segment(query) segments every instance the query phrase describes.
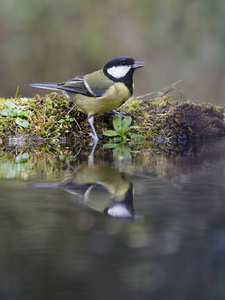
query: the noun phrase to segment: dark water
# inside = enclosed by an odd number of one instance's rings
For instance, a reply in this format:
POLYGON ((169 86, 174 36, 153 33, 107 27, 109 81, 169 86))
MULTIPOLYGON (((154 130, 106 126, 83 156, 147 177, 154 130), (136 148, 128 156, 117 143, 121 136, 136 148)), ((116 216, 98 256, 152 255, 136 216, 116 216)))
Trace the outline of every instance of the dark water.
POLYGON ((88 165, 84 158, 69 158, 69 164, 58 155, 28 152, 22 160, 19 155, 8 155, 2 153, 0 167, 1 174, 0 189, 0 299, 93 299, 130 299, 181 300, 225 299, 225 139, 205 144, 181 154, 153 155, 140 154, 131 162, 119 162, 102 160, 97 158, 95 164, 88 165))

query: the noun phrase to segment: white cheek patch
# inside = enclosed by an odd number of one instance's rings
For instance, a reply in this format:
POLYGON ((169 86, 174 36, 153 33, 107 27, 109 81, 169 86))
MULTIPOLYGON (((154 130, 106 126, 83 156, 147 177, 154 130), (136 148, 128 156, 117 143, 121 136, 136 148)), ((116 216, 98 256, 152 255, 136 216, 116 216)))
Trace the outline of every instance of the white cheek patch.
POLYGON ((113 76, 113 77, 118 79, 119 78, 125 77, 127 73, 128 73, 131 68, 131 66, 114 66, 110 68, 106 71, 112 76, 113 76))

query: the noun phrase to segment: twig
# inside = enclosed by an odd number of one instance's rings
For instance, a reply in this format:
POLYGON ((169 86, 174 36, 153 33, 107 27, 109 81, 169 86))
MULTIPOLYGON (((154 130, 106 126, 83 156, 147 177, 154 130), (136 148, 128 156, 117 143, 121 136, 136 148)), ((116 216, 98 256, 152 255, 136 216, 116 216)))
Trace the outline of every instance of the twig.
POLYGON ((82 130, 79 124, 75 118, 74 116, 73 118, 78 127, 81 132, 82 130))
POLYGON ((66 115, 68 115, 76 106, 75 104, 67 113, 66 115))
MULTIPOLYGON (((82 130, 79 124, 75 118, 74 116, 73 118, 78 127, 80 131, 82 130)), ((67 113, 66 115, 68 115, 76 106, 75 104, 67 113)))
POLYGON ((167 87, 164 88, 158 91, 151 92, 143 95, 139 96, 133 98, 134 100, 143 98, 144 97, 154 94, 155 94, 159 92, 165 91, 163 95, 167 94, 169 92, 174 89, 175 85, 176 85, 182 81, 180 80, 176 82, 167 87))

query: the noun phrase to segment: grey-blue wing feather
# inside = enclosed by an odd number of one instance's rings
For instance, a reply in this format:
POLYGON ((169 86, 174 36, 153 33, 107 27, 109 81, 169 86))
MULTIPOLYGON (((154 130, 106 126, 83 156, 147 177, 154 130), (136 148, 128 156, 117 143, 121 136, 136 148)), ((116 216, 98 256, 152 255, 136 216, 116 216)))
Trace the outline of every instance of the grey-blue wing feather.
POLYGON ((88 90, 85 84, 84 76, 78 76, 68 81, 61 83, 57 84, 57 87, 58 89, 69 93, 80 94, 91 97, 96 96, 91 90, 88 90))
POLYGON ((111 87, 113 83, 110 79, 105 76, 102 70, 100 70, 83 76, 78 76, 69 80, 68 81, 56 84, 57 83, 34 83, 26 85, 29 86, 33 87, 60 91, 67 95, 72 101, 76 94, 81 94, 85 96, 92 97, 100 97, 104 95, 107 90, 111 87))
POLYGON ((24 86, 28 86, 38 88, 53 90, 59 90, 58 88, 58 84, 54 83, 30 83, 32 84, 27 84, 24 86))
POLYGON ((72 92, 82 94, 86 96, 93 97, 99 97, 103 96, 110 87, 114 84, 113 81, 108 78, 104 75, 103 70, 100 70, 83 76, 79 76, 61 84, 58 84, 58 88, 60 88, 68 92, 72 92))
POLYGON ((60 83, 36 83, 26 84, 26 86, 28 86, 38 88, 53 90, 57 90, 62 92, 67 95, 71 98, 71 101, 75 96, 75 94, 81 94, 87 96, 92 96, 90 97, 96 96, 92 91, 87 89, 86 84, 85 86, 84 76, 78 76, 68 81, 60 83))

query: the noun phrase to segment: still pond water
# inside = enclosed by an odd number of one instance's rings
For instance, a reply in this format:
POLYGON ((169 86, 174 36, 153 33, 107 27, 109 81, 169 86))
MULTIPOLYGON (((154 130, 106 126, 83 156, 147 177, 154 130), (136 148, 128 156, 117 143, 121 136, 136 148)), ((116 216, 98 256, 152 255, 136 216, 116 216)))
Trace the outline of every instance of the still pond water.
POLYGON ((128 161, 119 161, 98 157, 91 164, 81 151, 68 156, 55 154, 50 151, 43 154, 36 148, 19 151, 1 151, 0 175, 0 298, 5 300, 46 299, 67 299, 118 300, 122 299, 181 300, 225 299, 225 138, 193 147, 184 153, 157 155, 137 153, 128 161))

